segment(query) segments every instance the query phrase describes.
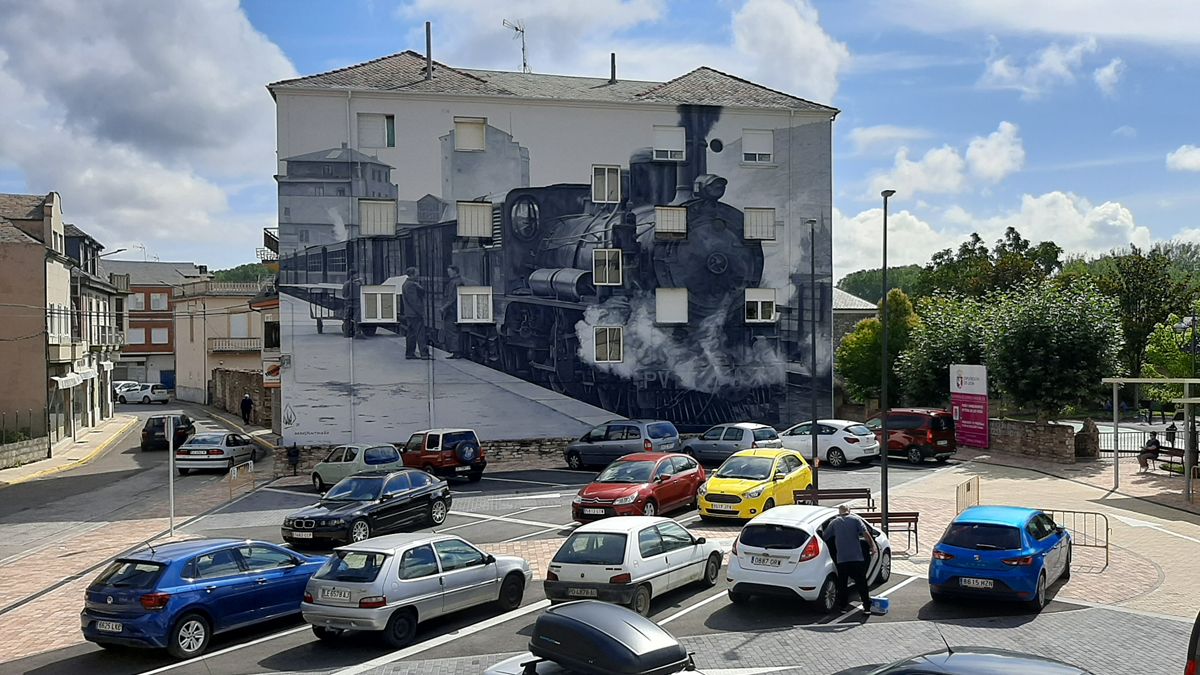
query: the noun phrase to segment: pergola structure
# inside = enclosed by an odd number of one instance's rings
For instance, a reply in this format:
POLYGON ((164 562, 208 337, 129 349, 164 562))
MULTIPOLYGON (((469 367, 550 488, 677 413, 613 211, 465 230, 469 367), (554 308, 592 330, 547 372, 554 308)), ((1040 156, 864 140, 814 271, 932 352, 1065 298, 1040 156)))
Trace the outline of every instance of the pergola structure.
POLYGON ((1194 397, 1192 387, 1200 384, 1200 378, 1103 378, 1102 383, 1112 385, 1113 407, 1114 447, 1114 490, 1119 488, 1120 473, 1119 466, 1119 389, 1123 384, 1183 385, 1185 397, 1171 401, 1176 404, 1182 404, 1184 408, 1184 418, 1186 426, 1184 460, 1184 498, 1191 503, 1193 499, 1193 475, 1196 464, 1196 443, 1195 406, 1200 405, 1200 397, 1194 397))

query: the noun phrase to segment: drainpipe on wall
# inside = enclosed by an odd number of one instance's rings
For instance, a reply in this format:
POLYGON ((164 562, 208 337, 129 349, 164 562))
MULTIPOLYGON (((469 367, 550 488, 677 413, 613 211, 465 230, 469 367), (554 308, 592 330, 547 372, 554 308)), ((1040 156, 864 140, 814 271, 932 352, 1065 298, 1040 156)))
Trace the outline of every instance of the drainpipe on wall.
MULTIPOLYGON (((44 422, 47 435, 46 459, 52 458, 53 442, 50 432, 50 398, 49 389, 47 389, 47 398, 43 409, 44 422)), ((49 313, 48 290, 48 268, 50 256, 50 251, 44 251, 43 274, 43 289, 42 298, 47 314, 43 321, 50 319, 49 313)), ((49 383, 50 370, 49 347, 49 332, 44 323, 43 329, 44 333, 43 343, 46 368, 47 386, 49 383)), ((55 381, 55 396, 59 387, 55 381)))

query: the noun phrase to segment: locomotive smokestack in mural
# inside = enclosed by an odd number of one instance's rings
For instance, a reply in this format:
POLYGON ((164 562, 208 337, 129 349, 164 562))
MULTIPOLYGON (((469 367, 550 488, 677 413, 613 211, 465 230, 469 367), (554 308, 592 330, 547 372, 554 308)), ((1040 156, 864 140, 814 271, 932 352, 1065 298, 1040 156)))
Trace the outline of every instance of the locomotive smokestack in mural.
POLYGON ((685 130, 684 161, 679 163, 676 170, 676 194, 672 203, 676 205, 683 204, 694 197, 695 181, 701 175, 707 173, 707 139, 708 135, 720 117, 720 108, 709 106, 698 106, 686 105, 680 107, 680 120, 679 125, 685 130))

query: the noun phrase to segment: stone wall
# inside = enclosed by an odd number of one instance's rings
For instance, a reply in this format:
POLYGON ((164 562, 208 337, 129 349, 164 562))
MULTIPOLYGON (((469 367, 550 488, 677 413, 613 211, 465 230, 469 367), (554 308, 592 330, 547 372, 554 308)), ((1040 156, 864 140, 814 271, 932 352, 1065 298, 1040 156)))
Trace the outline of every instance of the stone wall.
POLYGON ((1072 426, 1057 424, 1042 424, 1017 420, 991 418, 990 423, 990 451, 1037 458, 1058 463, 1074 463, 1076 456, 1075 433, 1072 426))
POLYGON ((1085 421, 1082 429, 1075 434, 1075 455, 1077 458, 1088 459, 1098 458, 1100 449, 1099 430, 1095 422, 1090 418, 1085 421))
POLYGON ((249 393, 255 404, 251 417, 251 424, 271 428, 273 398, 270 391, 262 387, 262 371, 238 370, 218 368, 213 370, 211 383, 212 395, 212 405, 233 415, 240 418, 241 413, 240 402, 245 394, 249 393))
POLYGON ((48 437, 44 437, 0 445, 0 469, 15 467, 48 458, 49 454, 49 441, 48 437))
MULTIPOLYGON (((525 459, 534 459, 542 457, 557 457, 561 459, 563 449, 576 438, 546 438, 540 439, 489 441, 481 442, 490 466, 525 459)), ((295 471, 296 475, 308 475, 316 465, 328 455, 330 446, 297 446, 299 451, 299 463, 295 471)), ((277 447, 274 452, 274 477, 290 476, 294 472, 288 462, 287 447, 277 447)))

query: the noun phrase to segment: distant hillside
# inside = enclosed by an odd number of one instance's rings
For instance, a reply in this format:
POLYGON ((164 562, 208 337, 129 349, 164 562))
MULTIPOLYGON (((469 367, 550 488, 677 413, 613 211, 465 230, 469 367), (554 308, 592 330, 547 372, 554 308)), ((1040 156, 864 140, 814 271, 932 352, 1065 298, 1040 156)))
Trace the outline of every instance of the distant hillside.
POLYGON ((271 277, 274 274, 261 263, 248 263, 233 268, 222 270, 216 270, 214 273, 214 281, 223 282, 256 282, 262 279, 271 277))

